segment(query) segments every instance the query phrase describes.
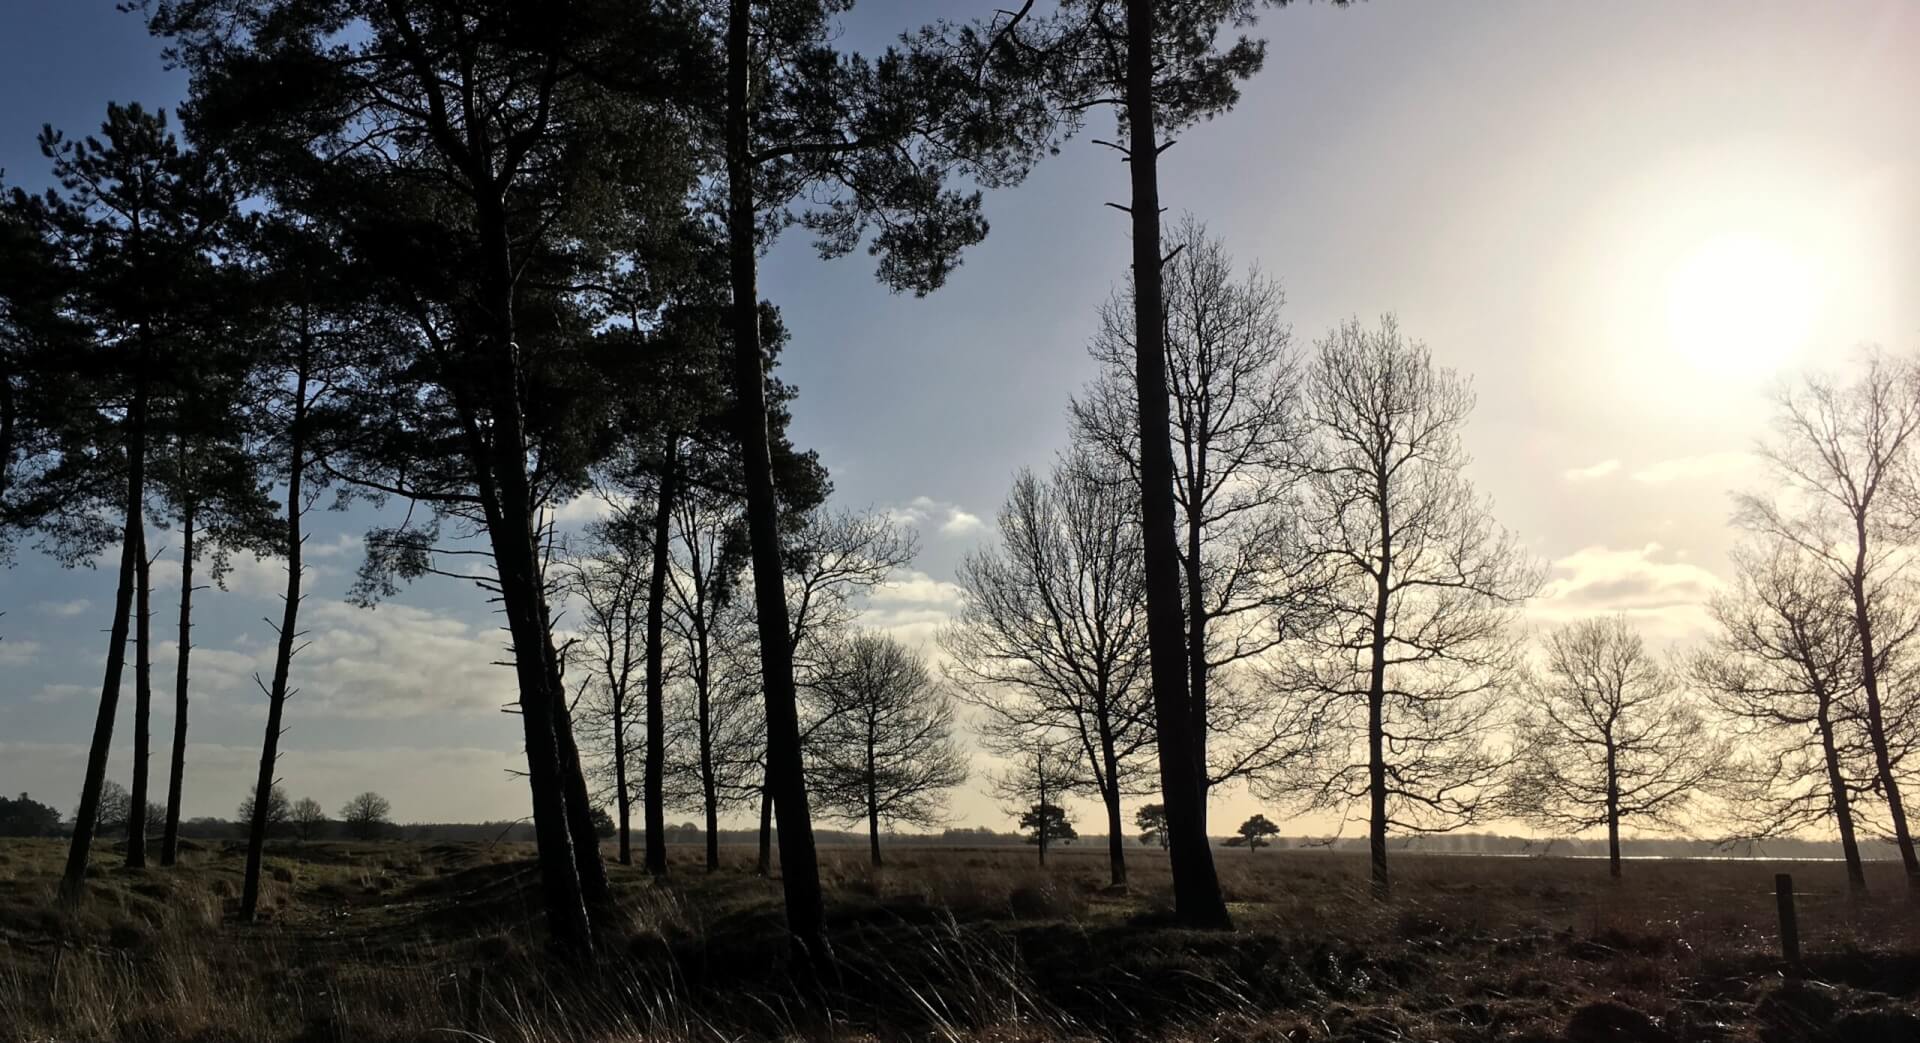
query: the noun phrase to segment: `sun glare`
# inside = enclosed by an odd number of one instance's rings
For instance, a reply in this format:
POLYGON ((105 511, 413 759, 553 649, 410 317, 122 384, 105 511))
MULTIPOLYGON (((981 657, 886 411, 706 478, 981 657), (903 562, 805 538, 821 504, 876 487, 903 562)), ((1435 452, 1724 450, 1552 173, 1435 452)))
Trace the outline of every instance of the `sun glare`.
POLYGON ((1667 280, 1667 325, 1671 349, 1700 369, 1717 373, 1748 373, 1773 370, 1811 335, 1817 307, 1816 274, 1804 259, 1777 241, 1759 237, 1725 236, 1706 241, 1672 267, 1667 280))

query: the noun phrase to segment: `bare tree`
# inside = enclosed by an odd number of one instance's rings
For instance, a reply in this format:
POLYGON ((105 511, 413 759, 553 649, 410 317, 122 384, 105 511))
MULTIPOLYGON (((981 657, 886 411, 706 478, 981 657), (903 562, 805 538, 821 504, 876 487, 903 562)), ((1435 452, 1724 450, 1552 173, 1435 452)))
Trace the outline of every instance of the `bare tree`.
POLYGON ((263 823, 262 833, 269 836, 281 833, 294 819, 294 808, 284 789, 275 784, 271 789, 263 811, 256 815, 256 797, 251 792, 244 797, 237 810, 237 821, 244 825, 257 821, 263 823))
POLYGON ((668 775, 666 803, 676 806, 704 812, 707 870, 719 868, 718 819, 723 808, 758 793, 763 772, 765 714, 758 701, 758 665, 752 613, 739 595, 746 555, 744 517, 736 503, 691 489, 681 496, 675 507, 673 561, 667 575, 667 631, 680 648, 682 667, 674 693, 673 729, 683 734, 665 744, 676 758, 668 775))
POLYGON ((1390 316, 1375 330, 1348 320, 1318 344, 1305 392, 1314 428, 1306 531, 1328 577, 1323 593, 1327 621, 1303 639, 1290 685, 1325 702, 1330 722, 1347 741, 1330 749, 1315 800, 1331 808, 1367 799, 1373 894, 1388 896, 1387 837, 1390 831, 1435 832, 1459 828, 1479 820, 1496 806, 1493 784, 1509 761, 1487 741, 1499 720, 1499 695, 1518 658, 1511 622, 1517 605, 1539 586, 1539 570, 1501 527, 1462 473, 1468 461, 1459 435, 1475 401, 1466 380, 1434 364, 1425 345, 1405 339, 1390 316))
POLYGON ((1144 581, 1132 490, 1099 472, 1099 462, 1082 455, 1062 461, 1045 480, 1023 470, 998 516, 999 544, 968 555, 958 577, 968 602, 939 639, 953 659, 948 672, 967 700, 986 712, 982 730, 988 748, 1011 759, 1035 739, 1074 750, 1081 760, 1083 777, 1104 803, 1108 822, 1110 873, 1115 886, 1127 883, 1121 799, 1152 788, 1155 766, 1145 755, 1155 747, 1154 702, 1149 682, 1144 581))
POLYGON ((391 803, 378 793, 368 791, 351 798, 340 810, 340 819, 354 839, 367 840, 377 838, 390 824, 391 803))
POLYGON ((1775 438, 1759 447, 1770 473, 1769 485, 1785 495, 1751 493, 1740 495, 1737 522, 1751 531, 1796 545, 1835 576, 1848 590, 1856 631, 1865 724, 1873 750, 1877 783, 1884 797, 1910 889, 1920 892, 1920 861, 1909 829, 1896 762, 1896 749, 1907 737, 1890 733, 1886 668, 1909 633, 1894 635, 1875 629, 1878 603, 1899 595, 1909 555, 1904 546, 1916 520, 1902 507, 1914 501, 1914 444, 1920 436, 1920 376, 1911 362, 1868 353, 1852 382, 1811 375, 1782 390, 1776 403, 1775 438))
POLYGON ((867 632, 850 638, 836 653, 841 667, 821 685, 823 695, 836 709, 812 736, 809 757, 810 780, 825 812, 868 824, 871 864, 882 865, 880 834, 882 823, 934 827, 944 820, 945 792, 966 782, 969 764, 955 737, 955 707, 951 696, 934 681, 924 660, 894 639, 867 632))
POLYGON ((1852 892, 1863 895, 1867 886, 1857 837, 1855 800, 1876 775, 1862 717, 1858 638, 1849 592, 1830 572, 1795 545, 1777 539, 1735 551, 1735 588, 1715 597, 1708 608, 1720 630, 1691 659, 1690 675, 1717 708, 1734 722, 1739 744, 1751 750, 1749 778, 1735 807, 1737 835, 1755 839, 1792 833, 1830 819, 1840 838, 1852 892))
POLYGON ((290 814, 290 820, 300 841, 311 840, 323 830, 328 822, 324 808, 313 798, 302 798, 293 804, 290 814))
MULTIPOLYGON (((828 652, 860 611, 859 599, 887 581, 896 570, 910 566, 918 550, 917 537, 887 516, 876 512, 839 511, 821 508, 800 519, 780 553, 786 569, 785 616, 788 621, 789 657, 796 686, 796 730, 803 752, 812 734, 828 720, 833 708, 819 699, 819 681, 833 671, 828 652)), ((769 870, 774 797, 772 787, 763 785, 758 868, 763 875, 769 870)))
POLYGON ((1544 663, 1528 677, 1525 715, 1517 723, 1517 763, 1508 790, 1516 816, 1536 827, 1576 833, 1603 826, 1607 832, 1610 876, 1621 876, 1620 828, 1623 820, 1676 831, 1706 788, 1725 780, 1733 752, 1726 738, 1716 736, 1677 676, 1658 663, 1624 617, 1587 619, 1549 632, 1543 639, 1544 663))
MULTIPOLYGON (((1166 372, 1187 631, 1189 696, 1203 792, 1231 779, 1265 775, 1299 756, 1300 720, 1285 701, 1270 700, 1237 669, 1270 651, 1298 629, 1315 572, 1296 529, 1298 460, 1303 433, 1297 361, 1278 283, 1254 269, 1240 279, 1223 243, 1190 215, 1170 231, 1171 259, 1164 268, 1166 372)), ((1092 451, 1123 466, 1137 483, 1139 474, 1132 283, 1105 306, 1090 352, 1102 367, 1102 376, 1071 404, 1077 437, 1092 451)))
POLYGON ((648 536, 637 514, 609 501, 614 513, 587 526, 583 551, 562 557, 563 588, 579 606, 580 631, 572 658, 585 660, 587 667, 576 686, 588 709, 587 718, 604 726, 604 745, 611 772, 611 793, 616 811, 619 863, 632 863, 630 827, 633 790, 629 780, 628 757, 632 750, 631 698, 643 651, 648 554, 648 536))

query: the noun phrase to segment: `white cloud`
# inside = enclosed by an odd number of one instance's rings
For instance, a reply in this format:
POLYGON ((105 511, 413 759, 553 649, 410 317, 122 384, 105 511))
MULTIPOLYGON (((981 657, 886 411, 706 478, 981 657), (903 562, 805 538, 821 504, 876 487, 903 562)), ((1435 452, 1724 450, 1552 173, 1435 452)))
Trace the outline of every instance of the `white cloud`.
POLYGON ((58 602, 45 601, 37 603, 35 607, 44 615, 59 618, 70 618, 83 614, 91 607, 92 602, 84 597, 58 602))
POLYGON ((11 667, 22 667, 33 661, 42 646, 34 640, 17 639, 0 640, 0 666, 11 667))
POLYGON ((1537 598, 1528 605, 1528 615, 1536 621, 1556 626, 1591 615, 1623 613, 1633 617, 1654 640, 1678 640, 1697 633, 1706 626, 1705 604, 1721 585, 1718 575, 1688 560, 1686 552, 1669 550, 1656 542, 1636 549, 1618 549, 1592 545, 1553 561, 1550 578, 1537 598))
POLYGON ((932 527, 945 536, 958 538, 984 530, 986 525, 979 516, 963 509, 960 505, 921 495, 904 504, 887 508, 884 514, 895 523, 921 529, 932 527))
POLYGON ((1569 482, 1584 482, 1607 477, 1619 471, 1623 464, 1617 459, 1609 458, 1588 466, 1569 469, 1563 472, 1563 478, 1569 482))
POLYGON ((1634 470, 1630 476, 1634 481, 1650 484, 1659 484, 1700 479, 1720 478, 1732 480, 1742 476, 1754 466, 1756 459, 1750 452, 1724 451, 1668 459, 1634 470))
POLYGON ((955 583, 935 579, 926 573, 916 570, 900 570, 871 592, 867 600, 873 604, 906 605, 929 605, 956 608, 965 600, 964 590, 955 583))
POLYGON ((554 523, 561 525, 581 525, 610 517, 619 509, 630 508, 634 502, 632 498, 623 494, 604 494, 595 490, 587 490, 552 511, 554 523))

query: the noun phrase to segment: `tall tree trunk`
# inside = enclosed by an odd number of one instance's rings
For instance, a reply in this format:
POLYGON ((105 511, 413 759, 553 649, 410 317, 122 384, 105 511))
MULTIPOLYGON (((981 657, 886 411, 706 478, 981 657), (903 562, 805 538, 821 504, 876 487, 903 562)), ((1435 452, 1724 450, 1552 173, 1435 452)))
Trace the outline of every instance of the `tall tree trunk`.
POLYGON ((462 422, 470 448, 514 655, 544 904, 555 944, 575 954, 590 953, 592 945, 590 921, 563 766, 564 752, 558 732, 564 720, 564 695, 558 689, 534 537, 534 503, 526 472, 526 440, 519 398, 519 351, 515 342, 514 275, 504 204, 482 192, 479 222, 483 251, 482 289, 493 323, 483 379, 490 422, 484 433, 470 405, 462 422))
POLYGON ((303 329, 302 353, 296 369, 292 419, 290 423, 285 538, 287 577, 272 680, 269 695, 268 717, 255 789, 240 912, 241 920, 252 921, 257 913, 263 852, 271 807, 271 795, 292 659, 297 638, 303 564, 302 501, 306 446, 306 417, 311 343, 303 329))
POLYGON ((677 436, 669 436, 658 486, 652 530, 652 555, 645 634, 646 753, 643 788, 646 870, 657 877, 668 872, 665 843, 664 796, 664 612, 674 498, 677 493, 677 436))
POLYGON ((1158 145, 1154 98, 1154 0, 1127 0, 1128 44, 1126 95, 1135 289, 1135 337, 1143 535, 1149 642, 1163 797, 1167 812, 1176 919, 1190 928, 1229 929, 1233 926, 1221 893, 1205 827, 1204 794, 1199 784, 1204 768, 1193 761, 1198 746, 1193 733, 1174 503, 1165 340, 1159 196, 1157 178, 1158 145))
POLYGON ((1044 760, 1040 759, 1036 761, 1040 769, 1037 775, 1039 797, 1038 810, 1039 823, 1036 828, 1036 844, 1038 851, 1038 862, 1040 866, 1045 867, 1049 835, 1050 819, 1048 807, 1048 788, 1046 782, 1044 760))
POLYGON ((1867 888, 1862 860, 1856 836, 1850 796, 1842 770, 1842 764, 1831 718, 1829 699, 1821 692, 1818 721, 1824 761, 1834 817, 1846 864, 1850 894, 1857 897, 1865 895, 1867 888))
POLYGON ((1857 551, 1851 587, 1856 628, 1860 639, 1862 673, 1869 737, 1873 750, 1877 777, 1887 801, 1890 821, 1903 864, 1910 894, 1920 897, 1920 861, 1910 832, 1897 777, 1893 765, 1884 719, 1879 681, 1879 666, 1871 614, 1865 588, 1867 537, 1863 520, 1856 518, 1857 551))
POLYGON ((149 350, 143 339, 129 419, 127 438, 127 483, 120 567, 101 697, 89 751, 86 771, 60 890, 64 901, 77 902, 84 894, 86 872, 112 740, 133 603, 137 564, 143 553, 146 430, 148 399, 146 373, 149 350))
POLYGON ((166 816, 160 862, 164 866, 176 865, 182 802, 189 704, 189 664, 191 648, 191 608, 194 583, 196 506, 190 495, 184 503, 182 515, 182 568, 175 683, 175 703, 166 816))
POLYGON ((750 4, 749 0, 729 0, 726 149, 729 202, 728 216, 736 406, 745 476, 748 521, 767 722, 767 761, 775 813, 778 817, 782 879, 788 929, 803 961, 821 971, 830 967, 832 958, 824 931, 824 911, 802 756, 776 497, 772 474, 765 394, 764 355, 760 340, 754 174, 750 104, 750 4))
POLYGON ((129 868, 144 868, 146 864, 146 809, 148 802, 150 769, 151 663, 150 561, 142 530, 136 566, 135 647, 135 696, 133 774, 127 828, 127 847, 125 863, 129 868))

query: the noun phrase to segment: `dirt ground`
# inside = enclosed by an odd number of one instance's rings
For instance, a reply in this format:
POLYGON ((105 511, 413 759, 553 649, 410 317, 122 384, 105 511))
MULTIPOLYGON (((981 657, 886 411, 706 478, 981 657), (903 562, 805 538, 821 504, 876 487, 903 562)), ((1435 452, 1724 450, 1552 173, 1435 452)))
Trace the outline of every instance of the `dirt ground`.
POLYGON ((52 900, 63 851, 59 841, 0 840, 0 1039, 45 1041, 320 1040, 721 1040, 777 1038, 995 1040, 1129 1039, 1402 1041, 1920 1041, 1920 906, 1909 902, 1897 865, 1870 866, 1871 897, 1850 903, 1836 864, 1701 860, 1630 862, 1616 884, 1597 860, 1394 854, 1395 899, 1383 905, 1368 899, 1361 857, 1318 850, 1217 851, 1237 931, 1222 935, 1167 927, 1168 871, 1158 849, 1129 846, 1130 887, 1109 889, 1104 850, 1085 845, 1056 850, 1041 870, 1029 849, 890 846, 886 868, 869 868, 863 848, 823 848, 838 979, 818 991, 796 987, 787 964, 777 883, 753 875, 751 850, 724 848, 722 870, 706 874, 697 848, 674 848, 671 876, 658 884, 633 867, 612 867, 622 909, 590 967, 558 960, 543 945, 529 851, 519 844, 281 843, 270 850, 265 922, 231 923, 244 852, 235 844, 197 844, 174 869, 126 870, 102 851, 83 907, 64 912, 52 900), (1779 958, 1773 873, 1794 874, 1805 965, 1788 969, 1779 958))

